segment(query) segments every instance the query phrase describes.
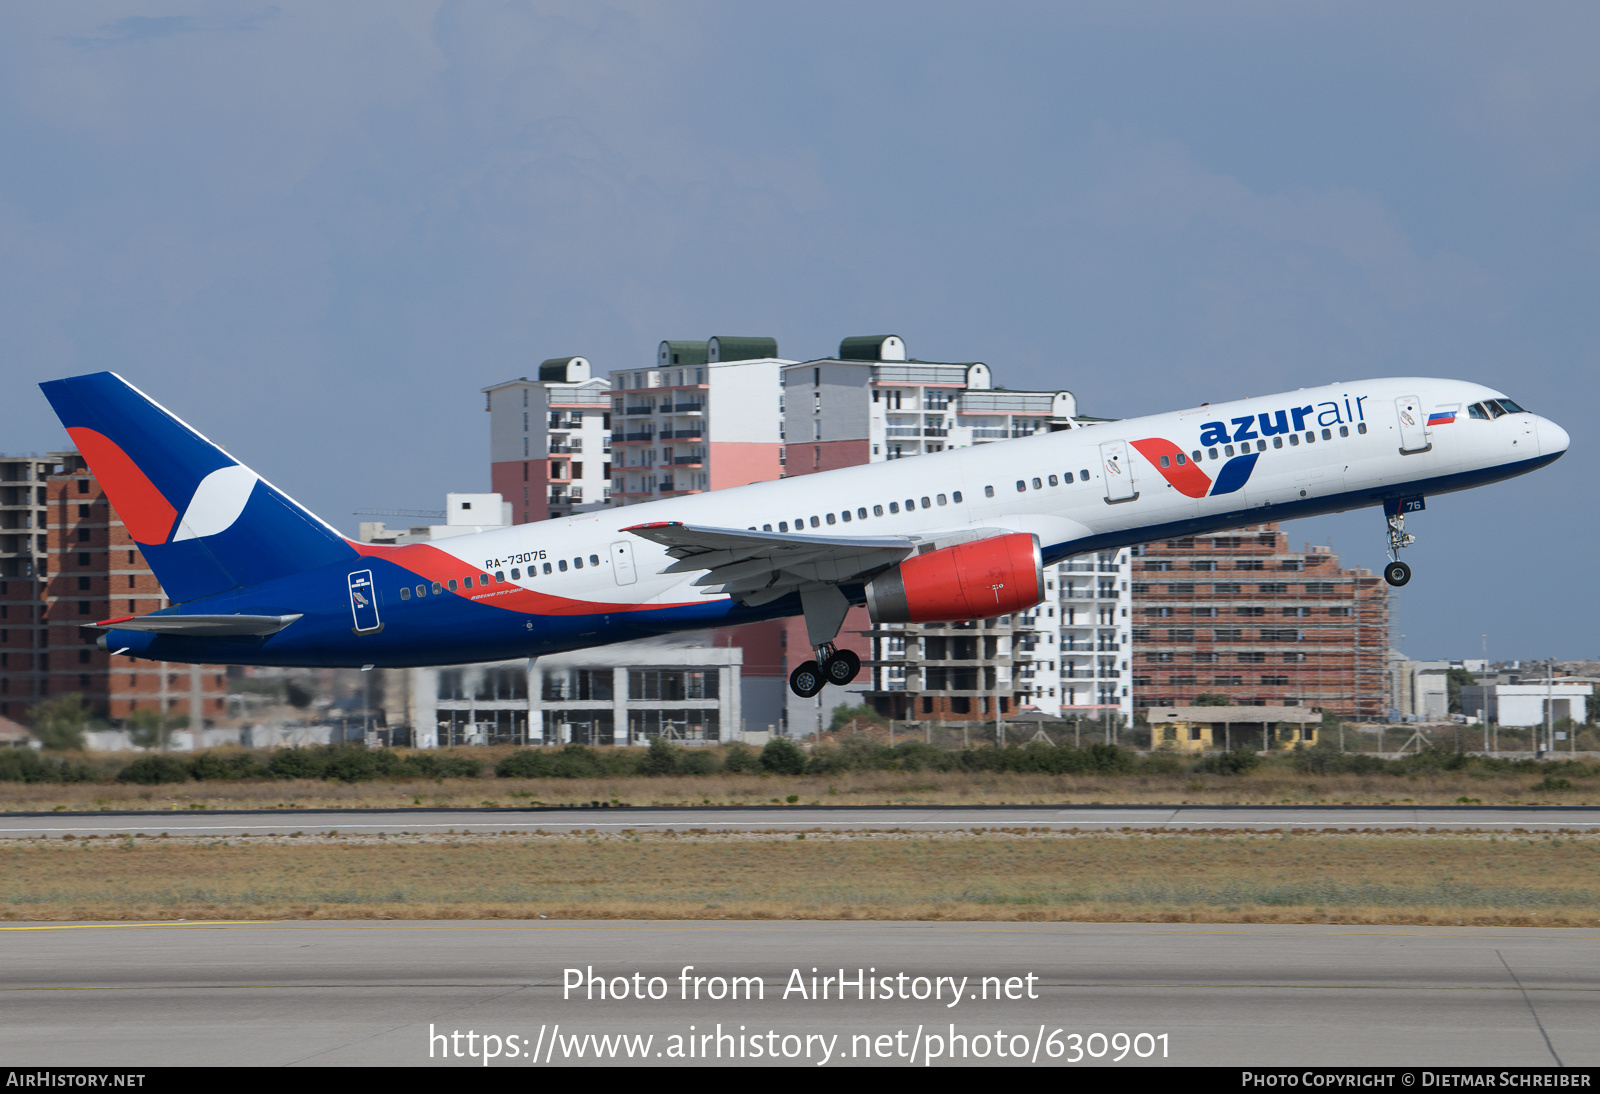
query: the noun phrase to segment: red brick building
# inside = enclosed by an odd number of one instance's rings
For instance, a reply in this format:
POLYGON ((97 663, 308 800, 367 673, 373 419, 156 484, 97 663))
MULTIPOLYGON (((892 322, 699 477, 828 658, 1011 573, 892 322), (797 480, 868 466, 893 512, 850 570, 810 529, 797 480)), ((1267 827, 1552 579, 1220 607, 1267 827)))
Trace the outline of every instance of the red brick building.
POLYGON ((1356 720, 1382 719, 1387 708, 1388 586, 1366 569, 1342 569, 1331 547, 1313 547, 1293 552, 1276 524, 1264 524, 1227 534, 1155 542, 1136 549, 1133 561, 1133 689, 1136 707, 1187 706, 1204 694, 1222 695, 1237 705, 1309 706, 1356 720))
MULTIPOLYGON (((45 504, 43 515, 46 549, 38 584, 44 647, 36 652, 40 698, 80 693, 100 717, 119 725, 136 709, 158 710, 174 716, 188 716, 193 729, 196 709, 208 720, 225 713, 226 677, 223 668, 114 657, 97 646, 98 633, 81 625, 108 618, 149 613, 167 605, 162 588, 80 455, 73 453, 52 453, 57 463, 44 482, 45 504)), ((25 707, 9 713, 25 714, 25 707)))

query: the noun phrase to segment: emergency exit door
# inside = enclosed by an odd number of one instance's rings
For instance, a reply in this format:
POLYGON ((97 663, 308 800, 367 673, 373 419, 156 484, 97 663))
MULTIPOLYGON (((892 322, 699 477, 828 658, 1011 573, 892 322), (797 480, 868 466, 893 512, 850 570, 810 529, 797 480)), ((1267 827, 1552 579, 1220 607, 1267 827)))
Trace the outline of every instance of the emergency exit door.
POLYGON ((1427 439, 1425 420, 1420 410, 1420 399, 1416 396, 1405 396, 1396 399, 1396 406, 1401 438, 1400 451, 1404 454, 1426 452, 1431 446, 1427 439))
POLYGON ((382 628, 376 603, 372 573, 369 569, 348 574, 348 588, 354 623, 354 630, 357 634, 374 632, 382 628))
POLYGON ((630 585, 636 583, 637 572, 630 542, 622 541, 611 544, 610 552, 615 578, 618 585, 630 585))
POLYGON ((1122 440, 1104 442, 1099 446, 1105 490, 1105 499, 1109 504, 1136 499, 1137 495, 1133 480, 1132 467, 1127 444, 1122 440))

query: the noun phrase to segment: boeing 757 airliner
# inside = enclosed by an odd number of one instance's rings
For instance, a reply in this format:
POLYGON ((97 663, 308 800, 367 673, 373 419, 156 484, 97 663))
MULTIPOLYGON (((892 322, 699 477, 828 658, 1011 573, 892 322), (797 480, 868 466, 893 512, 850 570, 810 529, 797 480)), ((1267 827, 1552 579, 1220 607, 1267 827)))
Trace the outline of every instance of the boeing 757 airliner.
POLYGON ((1440 379, 1394 378, 1345 383, 1113 422, 1081 423, 1054 433, 539 522, 422 544, 379 546, 352 542, 115 374, 100 373, 43 383, 45 393, 173 604, 152 614, 99 621, 102 645, 115 653, 161 661, 290 666, 414 666, 528 657, 670 632, 803 614, 816 659, 797 667, 789 682, 801 696, 855 679, 860 659, 833 644, 849 606, 864 603, 876 624, 970 620, 1026 610, 1044 597, 1043 567, 1086 552, 1369 506, 1387 514, 1390 585, 1407 583, 1405 516, 1424 508, 1424 498, 1512 478, 1559 459, 1570 443, 1564 429, 1481 384, 1440 379))

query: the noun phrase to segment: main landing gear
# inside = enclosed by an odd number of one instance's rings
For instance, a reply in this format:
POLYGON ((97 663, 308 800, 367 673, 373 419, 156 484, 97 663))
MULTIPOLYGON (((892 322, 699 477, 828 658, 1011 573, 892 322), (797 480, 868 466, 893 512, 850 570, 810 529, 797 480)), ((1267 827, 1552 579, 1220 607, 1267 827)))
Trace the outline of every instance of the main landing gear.
POLYGON ((815 697, 827 683, 842 686, 851 683, 859 674, 861 663, 859 657, 849 649, 836 649, 834 642, 849 608, 849 602, 836 586, 819 584, 804 587, 799 591, 807 628, 809 643, 815 652, 815 659, 804 662, 790 674, 790 687, 794 693, 803 698, 815 697))
POLYGON ((1404 531, 1405 512, 1423 509, 1422 499, 1402 499, 1384 502, 1388 528, 1387 541, 1391 561, 1384 566, 1384 578, 1391 587, 1401 587, 1407 584, 1411 578, 1411 568, 1398 557, 1400 549, 1413 545, 1416 538, 1404 531))
POLYGON ((790 685, 795 694, 804 698, 811 698, 820 692, 825 684, 848 685, 859 675, 861 664, 858 655, 847 649, 836 649, 831 642, 816 648, 816 660, 805 661, 790 674, 790 685))

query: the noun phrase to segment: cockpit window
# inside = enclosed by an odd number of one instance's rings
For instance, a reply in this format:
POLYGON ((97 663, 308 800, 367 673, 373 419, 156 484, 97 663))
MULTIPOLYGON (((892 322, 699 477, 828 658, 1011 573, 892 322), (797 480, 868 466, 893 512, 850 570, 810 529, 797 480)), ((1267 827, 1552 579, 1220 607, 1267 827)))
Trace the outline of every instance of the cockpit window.
POLYGON ((1488 412, 1482 404, 1474 403, 1468 409, 1469 418, 1487 420, 1489 416, 1488 412))
POLYGON ((1527 412, 1521 406, 1510 400, 1505 398, 1501 398, 1496 400, 1506 413, 1523 413, 1527 412))
POLYGON ((1485 400, 1483 405, 1488 409, 1489 416, 1493 419, 1503 415, 1505 412, 1496 400, 1485 400))

